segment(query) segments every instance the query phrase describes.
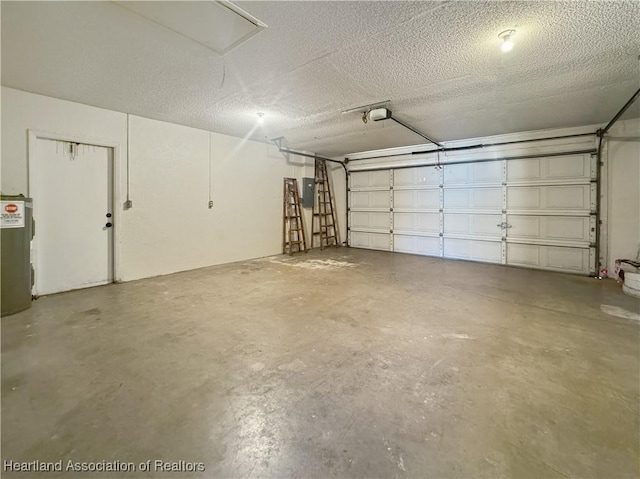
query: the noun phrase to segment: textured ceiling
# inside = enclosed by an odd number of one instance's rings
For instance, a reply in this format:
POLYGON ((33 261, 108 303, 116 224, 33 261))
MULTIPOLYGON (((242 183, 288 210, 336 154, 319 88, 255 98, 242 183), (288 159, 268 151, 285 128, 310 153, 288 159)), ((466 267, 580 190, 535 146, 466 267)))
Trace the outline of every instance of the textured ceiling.
MULTIPOLYGON (((111 2, 2 2, 2 85, 142 116, 259 140, 285 136, 287 146, 335 157, 357 151, 424 143, 423 139, 391 121, 363 124, 358 113, 341 115, 341 110, 388 99, 395 116, 436 139, 443 141, 521 131, 607 122, 640 85, 640 1, 621 2, 393 2, 236 2, 269 27, 222 58, 208 49, 111 2), (508 54, 501 53, 498 32, 516 27, 515 48, 508 54), (255 123, 258 110, 266 113, 264 126, 255 123)), ((638 104, 626 116, 640 116, 638 104)))

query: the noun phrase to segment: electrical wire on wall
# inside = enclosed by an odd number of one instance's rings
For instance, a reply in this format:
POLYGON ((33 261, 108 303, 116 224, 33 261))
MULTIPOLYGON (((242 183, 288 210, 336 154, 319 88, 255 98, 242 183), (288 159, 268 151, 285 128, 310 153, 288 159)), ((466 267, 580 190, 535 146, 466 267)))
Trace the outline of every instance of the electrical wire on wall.
POLYGON ((124 209, 128 209, 132 208, 132 202, 130 198, 130 134, 129 117, 129 113, 126 116, 126 154, 127 158, 126 165, 126 200, 124 205, 124 209))
POLYGON ((225 84, 226 74, 226 63, 224 55, 222 58, 222 77, 219 86, 219 88, 223 88, 224 84, 225 84))
POLYGON ((209 173, 208 178, 209 182, 208 187, 208 207, 209 209, 213 208, 212 189, 212 157, 211 148, 212 144, 211 137, 212 133, 208 131, 208 161, 209 173))
POLYGON ((595 249, 596 253, 595 264, 595 276, 600 280, 604 275, 602 269, 601 253, 602 245, 601 229, 602 221, 602 168, 604 165, 602 158, 604 134, 602 129, 598 129, 596 133, 598 142, 596 157, 596 219, 595 242, 595 249))

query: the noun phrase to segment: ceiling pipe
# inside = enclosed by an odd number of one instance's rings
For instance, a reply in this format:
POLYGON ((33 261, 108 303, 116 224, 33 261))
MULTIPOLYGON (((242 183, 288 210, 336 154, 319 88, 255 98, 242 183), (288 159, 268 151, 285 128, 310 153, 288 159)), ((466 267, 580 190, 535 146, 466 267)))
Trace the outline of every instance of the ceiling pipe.
POLYGON ((409 125, 398 119, 391 114, 389 118, 404 127, 417 134, 428 141, 438 146, 440 150, 444 148, 442 144, 430 138, 426 135, 417 130, 409 125))
POLYGON ((279 137, 270 140, 276 145, 280 153, 286 154, 290 154, 309 158, 316 159, 327 161, 343 165, 345 164, 341 161, 320 156, 316 154, 312 154, 288 149, 282 147, 282 142, 284 139, 284 137, 279 137))
POLYGON ((601 131, 601 135, 605 135, 613 125, 626 111, 637 99, 640 95, 640 87, 632 96, 628 101, 620 110, 614 117, 601 131))
POLYGON ((344 166, 344 162, 337 160, 328 158, 313 154, 309 154, 293 150, 283 148, 279 148, 279 152, 286 154, 290 154, 309 158, 322 160, 340 164, 344 166))

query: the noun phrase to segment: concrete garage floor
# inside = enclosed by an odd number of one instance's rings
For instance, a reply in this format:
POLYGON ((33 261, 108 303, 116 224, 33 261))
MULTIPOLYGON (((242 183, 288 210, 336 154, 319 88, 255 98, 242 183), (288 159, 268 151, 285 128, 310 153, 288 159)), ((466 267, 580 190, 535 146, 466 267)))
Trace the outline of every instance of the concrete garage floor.
MULTIPOLYGON (((544 272, 396 254, 342 248, 288 258, 280 256, 40 298, 29 311, 2 319, 2 459, 18 461, 130 461, 136 464, 149 460, 204 462, 205 473, 62 474, 55 477, 441 477, 637 477, 640 473, 640 322, 603 313, 601 306, 637 318, 640 302, 623 294, 615 282, 544 272)), ((44 477, 49 475, 6 474, 2 477, 44 477)))

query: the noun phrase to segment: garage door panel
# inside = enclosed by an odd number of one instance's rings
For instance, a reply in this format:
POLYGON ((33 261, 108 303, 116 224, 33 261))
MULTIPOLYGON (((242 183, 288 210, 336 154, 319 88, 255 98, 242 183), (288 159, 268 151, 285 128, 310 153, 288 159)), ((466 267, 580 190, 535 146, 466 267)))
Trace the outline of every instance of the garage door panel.
POLYGON ((465 259, 495 263, 501 263, 502 257, 502 246, 501 242, 497 242, 464 239, 444 238, 444 257, 465 259))
POLYGON ((522 215, 507 215, 507 222, 510 227, 507 231, 507 238, 514 238, 558 241, 581 242, 588 246, 591 240, 591 218, 586 216, 582 217, 576 216, 544 216, 522 215))
POLYGON ((572 156, 532 159, 512 160, 507 163, 507 181, 511 181, 524 182, 529 181, 533 182, 545 180, 584 180, 589 181, 591 177, 591 159, 590 155, 576 155, 572 156))
POLYGON ((377 229, 390 230, 390 214, 386 212, 356 212, 351 212, 350 224, 351 228, 358 229, 377 229))
POLYGON ((363 208, 367 208, 390 209, 390 196, 389 191, 351 191, 351 203, 350 205, 352 209, 363 208))
MULTIPOLYGON (((595 217, 593 212, 596 207, 595 162, 591 154, 558 155, 554 157, 536 158, 531 156, 520 160, 496 160, 474 163, 446 164, 440 170, 433 167, 415 167, 381 171, 352 173, 350 200, 351 245, 357 247, 463 259, 589 275, 595 268, 595 252, 591 246, 595 241, 595 217)), ((455 158, 465 160, 466 156, 462 155, 455 158)))
POLYGON ((507 264, 559 271, 589 274, 589 260, 590 252, 588 248, 579 248, 539 245, 518 244, 507 244, 507 264))
POLYGON ((433 233, 438 234, 440 231, 440 213, 420 213, 396 212, 394 215, 394 231, 408 231, 424 233, 433 233))
POLYGON ((393 183, 394 181, 394 187, 413 187, 436 186, 440 184, 441 171, 433 167, 420 167, 418 168, 410 168, 394 170, 393 183))
POLYGON ((507 208, 519 210, 553 210, 557 211, 568 210, 582 210, 587 212, 591 210, 591 202, 592 190, 591 185, 560 185, 556 186, 507 186, 507 208))
POLYGON ((407 209, 411 210, 422 209, 439 209, 440 201, 440 189, 434 189, 432 190, 394 190, 394 209, 407 209))
POLYGON ((387 170, 380 170, 382 171, 360 172, 352 172, 350 175, 350 187, 355 188, 389 188, 390 184, 390 172, 387 170))
POLYGON ((501 188, 456 188, 444 190, 444 209, 492 209, 500 211, 502 203, 502 193, 501 188))
POLYGON ((436 237, 429 237, 405 235, 394 235, 394 251, 399 252, 408 253, 431 256, 440 256, 440 238, 436 237))
POLYGON ((497 214, 493 215, 487 214, 446 214, 444 216, 444 234, 451 234, 473 235, 486 236, 491 236, 502 237, 502 229, 498 226, 502 221, 501 215, 497 214))
POLYGON ((571 156, 560 159, 556 159, 546 158, 542 160, 546 179, 590 179, 591 175, 591 160, 590 155, 582 155, 580 156, 571 156))
POLYGON ((383 250, 390 251, 390 243, 391 235, 389 234, 375 233, 350 231, 350 246, 368 249, 383 250))
POLYGON ((486 162, 467 164, 444 165, 444 185, 459 184, 475 184, 498 183, 502 183, 502 165, 501 161, 490 161, 486 162))

